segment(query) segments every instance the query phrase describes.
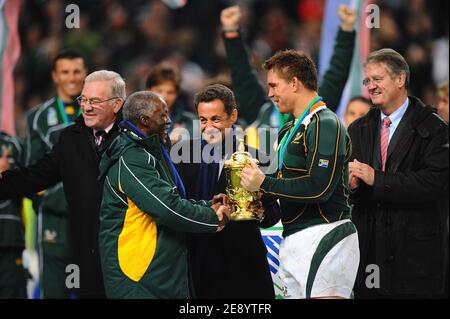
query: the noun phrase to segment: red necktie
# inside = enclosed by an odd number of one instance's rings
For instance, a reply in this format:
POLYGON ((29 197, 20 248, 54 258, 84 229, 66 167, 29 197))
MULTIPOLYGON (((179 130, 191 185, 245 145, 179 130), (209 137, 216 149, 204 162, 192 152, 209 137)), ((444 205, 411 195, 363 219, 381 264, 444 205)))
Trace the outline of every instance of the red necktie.
POLYGON ((383 120, 380 137, 381 158, 382 166, 382 171, 385 171, 385 166, 387 157, 387 153, 389 142, 389 128, 392 122, 389 118, 390 117, 385 117, 383 120))

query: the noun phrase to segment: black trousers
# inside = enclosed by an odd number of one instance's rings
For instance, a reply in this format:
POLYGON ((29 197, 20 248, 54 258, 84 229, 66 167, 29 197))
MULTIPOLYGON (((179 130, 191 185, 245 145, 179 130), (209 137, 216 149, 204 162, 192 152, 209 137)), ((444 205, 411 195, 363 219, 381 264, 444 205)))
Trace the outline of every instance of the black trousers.
POLYGON ((4 248, 0 247, 0 299, 27 299, 27 293, 26 286, 27 282, 27 271, 23 268, 22 259, 22 248, 4 248))

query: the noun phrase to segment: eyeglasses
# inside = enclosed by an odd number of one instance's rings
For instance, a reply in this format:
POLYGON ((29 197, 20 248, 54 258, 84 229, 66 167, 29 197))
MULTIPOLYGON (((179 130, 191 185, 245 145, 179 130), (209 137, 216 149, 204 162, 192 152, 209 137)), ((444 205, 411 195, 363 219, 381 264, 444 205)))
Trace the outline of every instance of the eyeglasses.
POLYGON ((374 83, 378 85, 379 84, 383 81, 384 77, 375 77, 372 79, 366 78, 362 80, 362 84, 367 87, 368 86, 372 83, 374 83))
POLYGON ((112 100, 120 98, 121 97, 115 97, 104 100, 100 100, 95 98, 88 99, 84 96, 80 96, 76 98, 76 99, 80 105, 83 104, 89 103, 92 106, 97 106, 101 104, 102 103, 112 100))

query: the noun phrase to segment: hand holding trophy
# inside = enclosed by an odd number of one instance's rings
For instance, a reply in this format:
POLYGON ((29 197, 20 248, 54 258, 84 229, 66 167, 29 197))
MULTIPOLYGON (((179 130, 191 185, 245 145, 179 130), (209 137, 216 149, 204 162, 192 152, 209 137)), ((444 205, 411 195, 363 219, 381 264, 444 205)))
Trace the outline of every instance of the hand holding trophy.
POLYGON ((261 198, 261 192, 257 192, 257 196, 258 196, 254 201, 250 203, 249 208, 250 211, 254 212, 256 218, 260 221, 262 221, 264 218, 265 210, 262 203, 261 198))
POLYGON ((237 221, 260 219, 257 213, 252 210, 251 203, 259 199, 257 192, 248 191, 241 186, 241 182, 240 173, 244 167, 251 165, 251 162, 258 163, 256 159, 252 158, 248 152, 245 152, 245 147, 242 138, 239 142, 238 151, 233 154, 230 160, 225 161, 224 168, 226 171, 226 179, 227 183, 226 190, 227 195, 231 203, 235 206, 235 210, 231 215, 231 220, 237 221))

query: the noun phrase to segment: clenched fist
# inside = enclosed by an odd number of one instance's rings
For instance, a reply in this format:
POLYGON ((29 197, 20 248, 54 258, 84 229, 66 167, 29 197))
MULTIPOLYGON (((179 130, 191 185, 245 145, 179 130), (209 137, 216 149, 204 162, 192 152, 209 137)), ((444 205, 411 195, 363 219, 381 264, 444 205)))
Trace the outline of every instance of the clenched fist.
POLYGON ((356 20, 356 13, 354 9, 348 6, 341 4, 338 9, 338 15, 341 23, 340 26, 343 31, 345 31, 350 32, 354 30, 354 24, 356 20))
POLYGON ((237 30, 240 26, 240 25, 242 14, 241 10, 239 6, 232 6, 222 10, 220 17, 223 31, 224 30, 237 30))

